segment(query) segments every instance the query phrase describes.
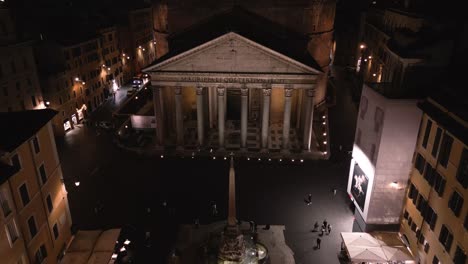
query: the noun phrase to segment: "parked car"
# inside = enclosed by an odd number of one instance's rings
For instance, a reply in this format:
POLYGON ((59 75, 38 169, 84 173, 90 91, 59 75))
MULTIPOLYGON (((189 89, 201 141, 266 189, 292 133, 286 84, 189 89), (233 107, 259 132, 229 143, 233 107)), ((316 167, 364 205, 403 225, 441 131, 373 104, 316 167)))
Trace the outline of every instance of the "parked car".
POLYGON ((114 129, 113 128, 113 124, 109 121, 100 121, 98 124, 98 126, 106 130, 114 129))
POLYGON ((132 96, 137 90, 138 89, 132 88, 128 90, 127 91, 127 96, 132 96))
POLYGON ((143 87, 144 83, 143 79, 139 77, 134 77, 132 80, 132 87, 134 88, 138 88, 136 89, 143 87))

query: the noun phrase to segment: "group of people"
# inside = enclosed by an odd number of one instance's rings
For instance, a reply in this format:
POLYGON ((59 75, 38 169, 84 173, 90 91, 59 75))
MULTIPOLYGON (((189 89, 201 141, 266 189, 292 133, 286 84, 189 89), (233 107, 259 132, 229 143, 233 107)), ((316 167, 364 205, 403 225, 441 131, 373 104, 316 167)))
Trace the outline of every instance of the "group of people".
MULTIPOLYGON (((328 223, 326 219, 325 219, 322 224, 321 229, 320 228, 321 234, 317 238, 316 242, 317 242, 316 248, 319 249, 320 249, 321 239, 320 237, 324 235, 326 233, 328 236, 331 232, 332 228, 331 224, 328 223)), ((319 224, 316 220, 314 227, 313 232, 318 232, 319 224)))

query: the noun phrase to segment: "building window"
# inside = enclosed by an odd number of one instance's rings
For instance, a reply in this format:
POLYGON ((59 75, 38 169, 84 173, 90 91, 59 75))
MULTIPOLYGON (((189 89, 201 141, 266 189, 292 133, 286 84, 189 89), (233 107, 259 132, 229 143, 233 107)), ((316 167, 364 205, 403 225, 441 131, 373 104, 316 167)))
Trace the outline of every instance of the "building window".
POLYGON ((434 168, 428 163, 427 162, 424 171, 424 175, 423 175, 425 179, 431 187, 434 185, 434 168))
POLYGON ((419 153, 417 153, 415 164, 415 168, 418 170, 421 175, 423 175, 425 164, 426 162, 423 156, 419 153))
POLYGON ((427 147, 428 140, 432 126, 432 121, 428 119, 426 123, 426 126, 423 140, 422 145, 424 148, 428 148, 427 147))
POLYGON ((11 208, 9 204, 9 201, 8 196, 5 190, 0 190, 0 202, 3 212, 4 216, 6 217, 12 212, 11 208))
POLYGON ((446 168, 449 158, 452 146, 453 140, 453 138, 447 134, 444 134, 440 150, 439 159, 439 164, 446 168))
POLYGON ((462 208, 464 200, 457 191, 454 191, 448 203, 449 208, 452 210, 457 217, 460 216, 460 212, 462 208))
POLYGON ((11 158, 12 165, 14 168, 18 170, 21 169, 21 165, 19 156, 20 155, 16 154, 11 158))
POLYGON ((408 226, 412 226, 411 225, 413 222, 412 217, 409 217, 408 220, 408 226))
POLYGON ((53 227, 53 230, 54 238, 57 239, 59 235, 59 232, 58 227, 56 222, 53 227))
POLYGON ((427 253, 429 251, 430 247, 429 243, 427 242, 425 242, 424 247, 424 252, 427 253))
POLYGON ((368 99, 364 96, 362 96, 360 104, 360 115, 361 119, 364 119, 365 117, 366 111, 367 113, 368 103, 368 99))
POLYGON ((424 215, 424 212, 426 212, 426 209, 428 204, 425 198, 421 195, 419 195, 419 198, 417 202, 416 207, 421 214, 422 215, 424 215))
POLYGON ((21 198, 22 200, 23 206, 25 206, 29 203, 30 199, 28 191, 26 184, 27 183, 25 183, 21 185, 19 189, 21 198))
POLYGON ((466 189, 468 186, 468 149, 466 148, 465 147, 462 153, 458 168, 457 175, 456 177, 459 183, 466 189))
POLYGON ((43 163, 39 168, 39 172, 42 183, 43 184, 45 184, 46 183, 48 178, 47 177, 47 176, 44 165, 43 163))
POLYGON ((411 230, 414 232, 416 232, 417 226, 415 222, 412 222, 411 226, 411 230))
POLYGON ((425 238, 421 231, 421 230, 422 229, 418 230, 419 235, 418 236, 418 240, 420 244, 424 244, 425 238))
POLYGON ((431 230, 434 230, 437 220, 437 215, 432 208, 428 205, 425 212, 424 220, 426 223, 430 225, 431 230))
POLYGON ((405 208, 404 213, 403 215, 404 219, 408 220, 409 214, 407 210, 405 208))
POLYGON ((465 218, 464 225, 465 230, 468 230, 468 213, 465 218))
POLYGON ((45 259, 47 256, 47 251, 45 246, 43 245, 42 244, 36 253, 35 252, 35 257, 36 263, 43 263, 45 259))
POLYGON ((439 240, 442 244, 448 253, 450 251, 453 240, 453 236, 451 232, 449 231, 445 225, 442 225, 439 237, 439 240))
POLYGON ((34 237, 37 233, 37 228, 36 223, 34 217, 35 216, 31 216, 28 220, 28 224, 29 230, 31 237, 31 239, 34 238, 34 237))
POLYGON ((46 197, 46 202, 49 213, 51 213, 53 209, 53 205, 52 200, 50 194, 46 197))
POLYGON ((13 247, 14 242, 19 238, 19 233, 15 222, 14 219, 13 220, 9 222, 6 226, 8 239, 11 247, 13 247))
POLYGON ((35 96, 31 96, 31 101, 34 108, 35 106, 36 108, 37 104, 35 96))
POLYGON ((441 128, 437 128, 436 136, 434 142, 431 154, 434 157, 438 156, 437 155, 438 150, 441 136, 442 131, 441 128))
POLYGON ((465 264, 466 262, 466 254, 460 246, 457 246, 456 251, 454 257, 454 264, 465 264))
POLYGON ((440 264, 440 262, 438 258, 436 258, 438 257, 434 255, 433 259, 432 264, 440 264))
POLYGON ((434 188, 440 197, 442 197, 443 196, 446 183, 445 177, 444 179, 436 170, 433 171, 434 177, 434 188))
POLYGON ((376 148, 375 144, 372 144, 371 147, 370 154, 370 158, 372 162, 375 162, 375 154, 376 148))
POLYGON ((40 152, 40 148, 39 144, 38 139, 37 137, 34 137, 32 141, 36 155, 37 154, 40 152))
POLYGON ((378 133, 380 130, 383 122, 384 112, 381 108, 377 107, 376 108, 376 109, 374 117, 374 132, 378 133))

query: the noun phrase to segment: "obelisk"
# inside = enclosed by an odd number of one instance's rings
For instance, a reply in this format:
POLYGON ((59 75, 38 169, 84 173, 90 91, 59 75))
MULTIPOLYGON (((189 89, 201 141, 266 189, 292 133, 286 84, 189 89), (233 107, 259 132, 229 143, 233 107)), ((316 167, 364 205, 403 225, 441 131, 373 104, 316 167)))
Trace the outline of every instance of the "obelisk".
POLYGON ((242 233, 241 233, 238 224, 237 226, 236 213, 235 188, 235 174, 234 165, 233 154, 231 154, 230 166, 229 175, 229 199, 228 218, 227 225, 224 230, 219 250, 218 258, 223 261, 227 261, 230 263, 243 263, 245 256, 245 244, 242 233))
POLYGON ((236 226, 237 221, 236 218, 236 205, 235 184, 235 176, 234 163, 233 156, 231 156, 230 164, 229 177, 229 201, 228 222, 228 226, 236 226))

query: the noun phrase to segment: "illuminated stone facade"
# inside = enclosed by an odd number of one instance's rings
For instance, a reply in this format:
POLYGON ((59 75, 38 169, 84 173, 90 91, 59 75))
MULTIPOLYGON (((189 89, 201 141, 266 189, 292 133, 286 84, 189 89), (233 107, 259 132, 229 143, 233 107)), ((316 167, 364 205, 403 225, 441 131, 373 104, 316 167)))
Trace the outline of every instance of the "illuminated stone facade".
POLYGON ((431 98, 419 105, 424 112, 413 158, 413 165, 402 211, 400 231, 406 238, 412 251, 421 263, 444 263, 465 264, 468 247, 468 204, 466 200, 468 196, 468 139, 468 119, 458 109, 467 109, 466 103, 462 107, 453 99, 445 104, 431 98))
POLYGON ((9 131, 4 133, 0 143, 0 201, 1 205, 0 220, 0 254, 2 258, 1 262, 6 264, 27 263, 58 263, 71 237, 71 228, 72 222, 67 199, 67 192, 64 187, 62 172, 57 152, 52 126, 52 117, 58 113, 49 109, 22 112, 0 113, 0 122, 10 124, 9 131), (28 128, 24 127, 23 123, 29 123, 28 128))
POLYGON ((143 71, 150 73, 155 107, 157 144, 161 147, 175 147, 182 149, 213 148, 219 150, 277 152, 289 153, 289 151, 323 157, 322 152, 318 150, 313 131, 314 101, 317 82, 323 77, 323 73, 312 64, 299 62, 234 32, 230 32, 170 57, 164 57, 143 71), (273 132, 280 134, 275 138, 273 132))
POLYGON ((392 98, 374 87, 364 85, 362 93, 358 116, 347 190, 356 207, 355 211, 356 221, 360 230, 356 231, 389 230, 397 230, 400 219, 402 204, 411 166, 411 162, 417 136, 422 112, 416 107, 416 100, 392 98))

